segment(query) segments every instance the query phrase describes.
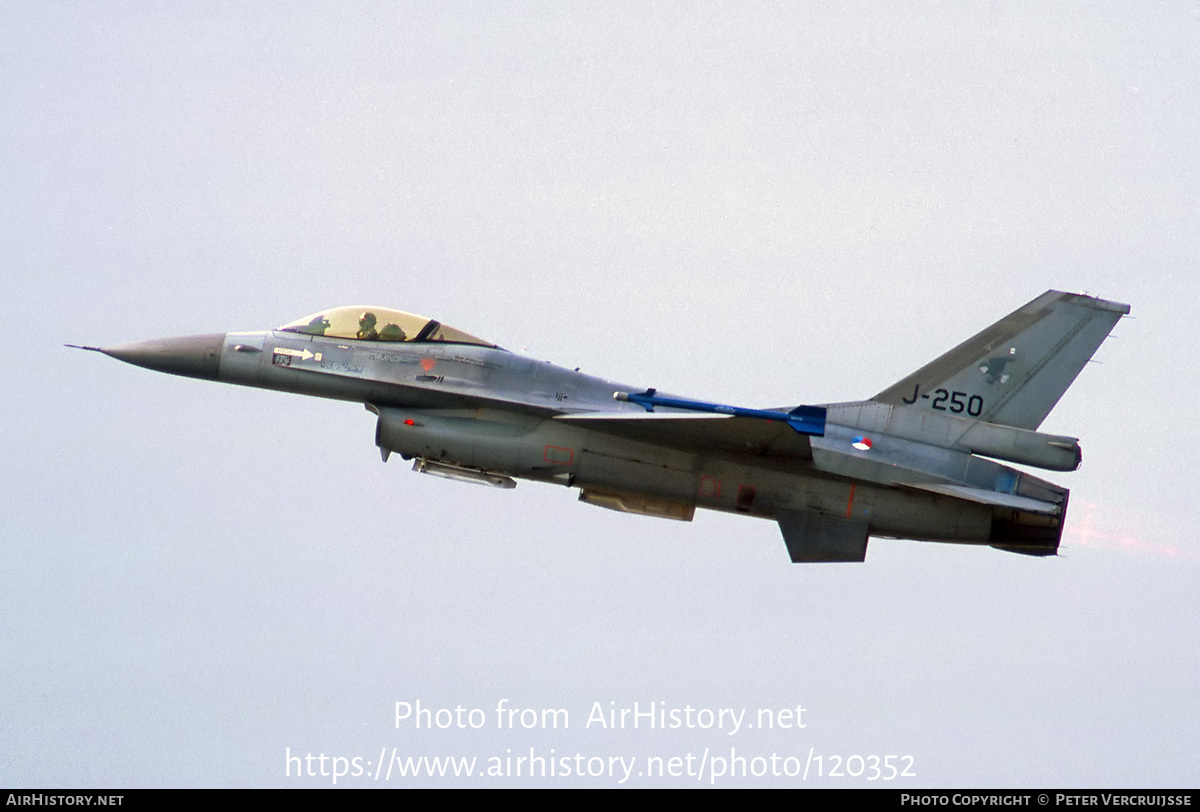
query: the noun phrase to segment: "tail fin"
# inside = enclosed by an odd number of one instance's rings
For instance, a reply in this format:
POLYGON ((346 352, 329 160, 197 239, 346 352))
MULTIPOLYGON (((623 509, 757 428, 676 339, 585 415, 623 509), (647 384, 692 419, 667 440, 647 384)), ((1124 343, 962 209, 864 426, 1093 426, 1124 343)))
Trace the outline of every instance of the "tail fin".
POLYGON ((1096 298, 1050 290, 872 398, 875 402, 914 404, 949 413, 1024 429, 1036 430, 1122 316, 1129 313, 1130 306, 1096 298))

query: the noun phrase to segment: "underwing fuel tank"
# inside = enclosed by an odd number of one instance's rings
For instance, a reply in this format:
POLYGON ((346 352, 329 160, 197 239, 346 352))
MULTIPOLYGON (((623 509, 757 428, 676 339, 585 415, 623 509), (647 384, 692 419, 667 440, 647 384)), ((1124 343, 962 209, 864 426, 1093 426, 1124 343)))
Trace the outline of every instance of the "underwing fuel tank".
POLYGON ((443 413, 367 405, 367 409, 378 414, 376 430, 376 445, 381 449, 400 454, 407 458, 417 457, 463 467, 487 470, 510 471, 517 469, 521 462, 521 438, 532 430, 539 421, 513 416, 507 419, 501 412, 494 415, 495 419, 477 416, 478 410, 443 413))

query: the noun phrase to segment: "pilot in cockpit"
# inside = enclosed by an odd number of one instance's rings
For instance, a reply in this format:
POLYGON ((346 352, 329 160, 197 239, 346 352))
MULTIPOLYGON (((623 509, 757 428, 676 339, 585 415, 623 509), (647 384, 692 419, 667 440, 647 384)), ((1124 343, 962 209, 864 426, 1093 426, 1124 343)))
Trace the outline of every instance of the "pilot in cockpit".
POLYGON ((378 339, 379 334, 375 327, 378 318, 371 311, 364 311, 359 318, 359 329, 356 336, 358 339, 369 340, 373 340, 378 339))
POLYGON ((407 336, 401 327, 394 323, 388 323, 379 333, 378 338, 382 341, 389 341, 402 342, 407 340, 407 336))

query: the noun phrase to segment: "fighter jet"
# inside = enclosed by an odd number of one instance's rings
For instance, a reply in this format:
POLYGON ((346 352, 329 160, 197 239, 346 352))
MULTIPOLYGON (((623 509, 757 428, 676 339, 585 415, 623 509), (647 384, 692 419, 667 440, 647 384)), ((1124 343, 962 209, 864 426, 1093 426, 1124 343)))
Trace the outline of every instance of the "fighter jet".
POLYGON ((382 307, 350 306, 324 310, 269 331, 224 333, 142 341, 110 347, 83 347, 138 366, 178 375, 361 403, 376 417, 375 442, 385 463, 395 453, 422 473, 509 489, 522 479, 579 489, 579 501, 618 511, 690 522, 697 507, 770 519, 778 524, 792 562, 862 562, 871 537, 982 545, 1037 557, 1057 554, 1070 491, 1003 462, 1061 472, 1076 470, 1082 459, 1078 438, 1041 433, 1036 430, 1130 306, 1083 295, 1049 291, 866 401, 756 409, 696 400, 598 378, 522 356, 436 320, 382 307))

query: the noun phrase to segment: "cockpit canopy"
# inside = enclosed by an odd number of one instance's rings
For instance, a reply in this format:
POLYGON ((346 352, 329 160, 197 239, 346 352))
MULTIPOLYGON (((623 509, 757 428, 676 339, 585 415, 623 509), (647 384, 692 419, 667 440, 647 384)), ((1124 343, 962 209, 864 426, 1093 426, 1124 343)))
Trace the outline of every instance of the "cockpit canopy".
POLYGON ((369 306, 345 306, 326 310, 281 326, 278 330, 342 339, 389 342, 434 342, 468 344, 495 347, 491 343, 426 317, 391 309, 369 306))

